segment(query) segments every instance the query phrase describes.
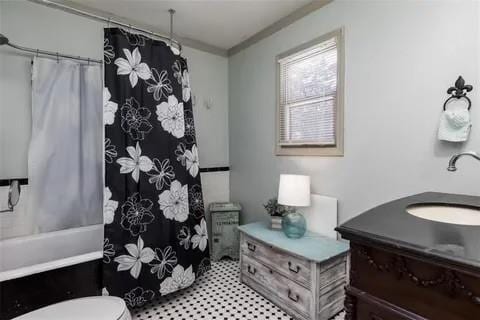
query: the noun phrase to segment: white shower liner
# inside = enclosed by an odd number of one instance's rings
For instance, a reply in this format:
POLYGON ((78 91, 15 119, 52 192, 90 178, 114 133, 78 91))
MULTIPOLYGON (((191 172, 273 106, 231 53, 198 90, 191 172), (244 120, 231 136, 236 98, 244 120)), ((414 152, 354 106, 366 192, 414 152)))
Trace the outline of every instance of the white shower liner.
POLYGON ((1 240, 0 243, 0 282, 60 268, 102 258, 103 254, 103 224, 98 224, 89 226, 51 232, 1 240))

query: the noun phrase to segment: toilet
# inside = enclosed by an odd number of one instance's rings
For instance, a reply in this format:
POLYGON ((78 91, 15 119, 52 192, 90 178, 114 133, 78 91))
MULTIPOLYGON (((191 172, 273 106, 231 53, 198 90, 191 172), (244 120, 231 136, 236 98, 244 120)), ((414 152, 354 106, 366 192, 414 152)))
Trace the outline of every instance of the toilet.
POLYGON ((117 297, 105 296, 94 296, 69 300, 48 306, 23 315, 13 319, 14 320, 91 320, 131 320, 131 316, 123 299, 117 297))

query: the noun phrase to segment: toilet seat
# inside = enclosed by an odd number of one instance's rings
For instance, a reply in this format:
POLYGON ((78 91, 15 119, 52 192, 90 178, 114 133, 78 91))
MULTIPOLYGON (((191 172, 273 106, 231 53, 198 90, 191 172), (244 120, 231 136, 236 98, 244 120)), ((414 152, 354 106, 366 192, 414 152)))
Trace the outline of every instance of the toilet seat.
POLYGON ((123 299, 117 297, 103 296, 96 296, 94 297, 89 297, 69 300, 55 304, 39 309, 16 318, 13 320, 89 320, 93 319, 98 320, 131 320, 131 316, 123 299))

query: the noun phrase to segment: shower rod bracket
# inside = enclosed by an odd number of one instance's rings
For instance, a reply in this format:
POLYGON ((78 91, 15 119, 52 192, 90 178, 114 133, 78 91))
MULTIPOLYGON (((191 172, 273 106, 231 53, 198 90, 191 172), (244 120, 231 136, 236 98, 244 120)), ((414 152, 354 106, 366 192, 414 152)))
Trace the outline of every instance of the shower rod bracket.
POLYGON ((170 46, 174 45, 173 44, 173 23, 174 15, 176 12, 177 11, 171 8, 168 11, 170 15, 170 46))

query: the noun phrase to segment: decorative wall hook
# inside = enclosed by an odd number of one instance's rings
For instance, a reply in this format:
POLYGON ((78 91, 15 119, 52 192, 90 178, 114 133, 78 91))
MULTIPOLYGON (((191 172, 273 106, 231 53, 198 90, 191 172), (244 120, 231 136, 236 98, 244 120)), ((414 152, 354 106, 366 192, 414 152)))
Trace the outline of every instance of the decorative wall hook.
POLYGON ((455 83, 455 86, 453 87, 448 88, 447 93, 451 95, 445 102, 443 108, 445 110, 446 110, 446 106, 449 101, 453 99, 458 99, 456 100, 463 98, 467 100, 468 104, 468 110, 470 110, 471 106, 471 101, 467 96, 467 92, 469 92, 473 90, 473 86, 471 85, 466 85, 464 80, 462 76, 459 76, 455 83))

